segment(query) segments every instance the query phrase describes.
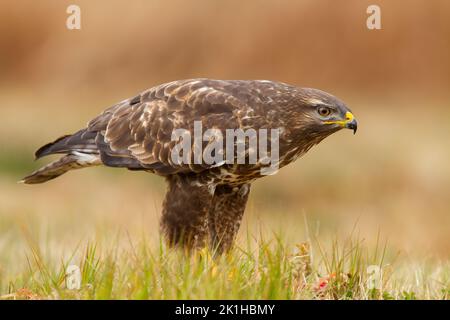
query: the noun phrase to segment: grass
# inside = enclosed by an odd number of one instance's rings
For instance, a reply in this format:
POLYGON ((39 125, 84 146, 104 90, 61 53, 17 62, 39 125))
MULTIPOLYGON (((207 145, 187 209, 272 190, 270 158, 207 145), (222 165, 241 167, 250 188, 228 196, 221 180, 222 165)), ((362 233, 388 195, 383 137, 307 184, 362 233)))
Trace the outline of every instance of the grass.
POLYGON ((448 265, 435 264, 432 268, 418 267, 412 272, 397 265, 395 256, 387 252, 386 244, 377 243, 376 247, 370 249, 356 235, 342 240, 335 239, 324 245, 317 238, 291 246, 280 235, 272 234, 269 241, 261 234, 257 240, 248 234, 243 246, 238 245, 227 255, 214 258, 207 249, 191 254, 168 248, 161 242, 153 242, 143 238, 135 244, 130 238, 126 248, 115 245, 109 248, 101 248, 97 243, 89 242, 76 248, 69 257, 59 262, 44 255, 41 249, 32 239, 28 239, 27 267, 14 278, 1 283, 1 299, 448 299, 450 295, 450 270, 448 265), (67 280, 66 271, 73 264, 79 266, 81 273, 81 285, 79 289, 69 289, 66 284, 67 280))

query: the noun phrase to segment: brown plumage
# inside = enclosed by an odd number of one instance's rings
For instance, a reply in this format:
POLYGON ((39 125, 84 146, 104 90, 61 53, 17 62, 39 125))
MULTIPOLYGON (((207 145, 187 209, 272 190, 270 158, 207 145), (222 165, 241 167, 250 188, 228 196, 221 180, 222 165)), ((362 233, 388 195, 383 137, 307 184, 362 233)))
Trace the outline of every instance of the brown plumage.
MULTIPOLYGON (((154 87, 130 99, 125 100, 109 108, 88 123, 87 127, 72 135, 64 136, 40 148, 36 153, 36 158, 58 153, 65 154, 62 158, 34 172, 23 179, 23 183, 32 184, 45 182, 73 169, 102 164, 108 166, 147 171, 166 177, 168 189, 163 205, 161 224, 164 233, 171 244, 182 244, 189 248, 210 245, 219 252, 230 248, 238 230, 248 197, 251 183, 262 175, 260 169, 266 165, 261 162, 240 164, 234 163, 194 163, 194 151, 187 156, 191 163, 175 163, 171 156, 178 141, 172 141, 172 132, 176 129, 186 129, 190 132, 194 132, 194 121, 200 121, 204 129, 217 129, 225 135, 226 129, 279 129, 279 168, 283 167, 296 159, 329 135, 345 127, 356 130, 356 122, 345 104, 331 95, 316 89, 299 88, 279 82, 263 81, 192 79, 176 81, 154 87)), ((215 140, 202 141, 202 151, 215 140)), ((248 159, 252 150, 246 145, 244 158, 248 159)), ((192 151, 196 147, 194 138, 192 142, 192 151)))

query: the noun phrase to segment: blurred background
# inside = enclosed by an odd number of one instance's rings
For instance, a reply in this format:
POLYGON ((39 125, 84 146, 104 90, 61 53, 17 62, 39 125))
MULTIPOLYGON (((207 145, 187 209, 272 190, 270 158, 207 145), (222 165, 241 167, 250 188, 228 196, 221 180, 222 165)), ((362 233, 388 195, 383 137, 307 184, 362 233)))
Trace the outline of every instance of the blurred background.
POLYGON ((16 184, 17 180, 49 160, 33 161, 33 152, 42 145, 64 134, 73 133, 105 108, 154 85, 177 79, 201 77, 224 79, 269 79, 325 90, 344 100, 354 112, 359 122, 359 132, 354 136, 348 131, 339 132, 313 149, 303 158, 280 171, 278 175, 259 180, 254 184, 240 239, 262 227, 269 238, 272 231, 281 231, 293 243, 305 240, 307 220, 310 232, 327 236, 348 235, 354 227, 369 244, 376 241, 378 232, 387 240, 391 249, 407 257, 448 259, 450 250, 450 1, 411 1, 353 0, 336 2, 331 0, 287 1, 199 1, 125 0, 29 1, 0 0, 0 270, 13 267, 26 246, 26 237, 34 237, 59 254, 85 240, 94 239, 107 241, 117 233, 125 232, 129 236, 147 234, 157 238, 159 213, 165 188, 162 178, 153 175, 109 168, 95 168, 73 172, 43 185, 28 186, 16 184), (66 29, 67 8, 72 3, 81 7, 81 30, 66 29), (372 4, 380 5, 382 30, 367 30, 367 7, 372 4))

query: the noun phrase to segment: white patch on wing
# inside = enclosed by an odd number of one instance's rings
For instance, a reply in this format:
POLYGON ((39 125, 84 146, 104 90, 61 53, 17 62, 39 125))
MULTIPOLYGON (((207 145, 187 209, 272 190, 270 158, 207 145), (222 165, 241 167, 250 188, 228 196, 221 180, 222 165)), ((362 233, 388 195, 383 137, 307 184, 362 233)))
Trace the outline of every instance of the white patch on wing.
POLYGON ((213 88, 210 87, 202 87, 192 92, 199 92, 199 93, 208 91, 213 88))

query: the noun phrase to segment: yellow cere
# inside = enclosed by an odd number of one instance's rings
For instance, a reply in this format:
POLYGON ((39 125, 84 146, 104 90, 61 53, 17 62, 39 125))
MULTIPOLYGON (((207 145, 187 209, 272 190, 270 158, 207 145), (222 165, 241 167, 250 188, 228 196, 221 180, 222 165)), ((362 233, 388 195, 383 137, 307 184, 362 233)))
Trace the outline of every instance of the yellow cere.
POLYGON ((346 118, 345 120, 327 121, 323 122, 326 124, 338 124, 344 127, 345 126, 355 118, 351 112, 346 112, 346 118))

